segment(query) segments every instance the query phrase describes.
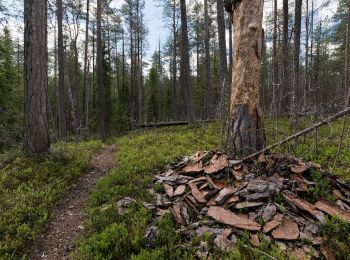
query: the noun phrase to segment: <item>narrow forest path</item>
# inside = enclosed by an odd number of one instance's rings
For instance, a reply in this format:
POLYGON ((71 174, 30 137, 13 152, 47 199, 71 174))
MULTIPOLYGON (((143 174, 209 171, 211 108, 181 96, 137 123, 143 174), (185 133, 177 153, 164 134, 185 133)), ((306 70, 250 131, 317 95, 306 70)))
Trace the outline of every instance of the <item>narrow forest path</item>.
POLYGON ((92 160, 92 167, 88 172, 81 176, 79 180, 66 195, 64 199, 59 204, 54 211, 53 218, 46 223, 42 233, 38 238, 28 255, 28 259, 45 259, 49 260, 64 259, 68 259, 71 252, 74 248, 74 240, 84 227, 85 215, 83 211, 88 199, 89 194, 99 179, 105 175, 114 165, 115 162, 116 146, 114 145, 103 147, 100 153, 94 156, 92 160))

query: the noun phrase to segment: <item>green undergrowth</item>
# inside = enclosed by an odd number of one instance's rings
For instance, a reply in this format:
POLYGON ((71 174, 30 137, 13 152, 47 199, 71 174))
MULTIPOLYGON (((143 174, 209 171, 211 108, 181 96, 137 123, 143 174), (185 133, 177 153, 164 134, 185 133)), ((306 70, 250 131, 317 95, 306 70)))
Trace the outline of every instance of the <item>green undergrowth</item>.
POLYGON ((75 253, 75 258, 80 259, 129 259, 132 255, 134 258, 151 255, 151 259, 165 259, 169 256, 186 256, 187 249, 176 247, 178 235, 174 234, 175 229, 170 225, 171 221, 166 226, 162 237, 169 239, 165 244, 160 240, 153 252, 145 252, 144 232, 152 221, 151 213, 140 206, 132 207, 126 215, 122 216, 118 215, 117 204, 118 200, 126 196, 132 197, 140 201, 152 201, 152 196, 146 191, 153 186, 153 173, 161 169, 167 164, 173 162, 177 156, 189 155, 199 150, 208 150, 217 149, 220 145, 220 131, 217 125, 212 125, 188 127, 172 127, 144 132, 138 131, 114 140, 117 146, 117 167, 108 175, 98 183, 96 188, 90 197, 88 211, 87 233, 78 243, 78 247, 75 253))
MULTIPOLYGON (((115 139, 117 147, 117 166, 112 172, 99 182, 96 188, 90 197, 89 204, 87 211, 88 215, 87 232, 77 240, 77 248, 73 256, 76 259, 195 259, 196 252, 200 250, 201 243, 204 241, 213 256, 231 259, 241 259, 260 256, 262 252, 244 247, 247 242, 243 239, 239 240, 236 247, 229 253, 223 253, 216 248, 213 243, 213 237, 197 238, 184 243, 183 237, 176 231, 178 228, 169 214, 156 224, 159 229, 159 233, 151 246, 147 246, 144 236, 146 229, 153 223, 153 217, 150 211, 141 206, 141 202, 155 200, 147 190, 151 188, 158 188, 153 186, 153 174, 169 163, 173 162, 177 156, 190 155, 199 150, 212 150, 220 147, 219 127, 214 124, 203 127, 174 127, 145 132, 136 132, 120 138, 115 139), (138 205, 130 207, 125 215, 118 215, 117 200, 127 196, 137 199, 138 205)), ((266 243, 262 245, 262 250, 267 251, 278 259, 286 259, 276 246, 266 243)))
MULTIPOLYGON (((348 122, 346 125, 345 133, 340 152, 339 157, 335 165, 334 165, 339 143, 340 143, 344 119, 341 118, 312 132, 286 144, 277 148, 272 152, 289 152, 301 158, 305 161, 311 161, 318 163, 331 172, 331 173, 340 177, 346 181, 350 181, 350 125, 348 122)), ((287 118, 280 118, 277 120, 266 118, 265 122, 266 136, 269 144, 272 144, 294 134, 290 126, 290 120, 287 118)), ((297 132, 306 128, 323 119, 323 117, 315 118, 307 117, 299 120, 296 132, 297 132)))
POLYGON ((38 234, 46 221, 50 216, 50 212, 54 205, 85 170, 89 167, 92 154, 96 152, 102 145, 100 141, 89 141, 91 142, 73 143, 58 143, 52 146, 50 155, 43 157, 34 157, 26 156, 17 151, 12 151, 2 155, 0 158, 0 259, 19 259, 25 251, 26 247, 30 245, 38 234))
MULTIPOLYGON (((282 253, 277 244, 271 243, 262 239, 261 247, 253 249, 249 245, 249 235, 242 236, 230 253, 220 252, 213 244, 213 237, 199 238, 189 241, 183 246, 184 241, 180 234, 176 232, 177 228, 171 216, 167 215, 163 220, 156 224, 160 232, 151 246, 147 246, 144 237, 145 231, 153 222, 152 214, 141 205, 142 201, 151 201, 155 198, 146 190, 153 187, 153 174, 164 168, 165 165, 175 160, 177 156, 190 155, 199 150, 211 150, 220 149, 220 129, 216 123, 204 126, 163 128, 149 131, 138 131, 114 140, 118 148, 117 157, 117 166, 112 172, 99 182, 89 199, 87 228, 85 234, 78 239, 76 250, 72 256, 76 259, 193 259, 204 240, 213 257, 225 259, 271 259, 271 255, 277 259, 285 259, 289 257, 282 253), (117 200, 127 196, 135 198, 138 202, 137 206, 131 206, 125 215, 118 215, 117 200)), ((318 144, 318 153, 313 152, 313 139, 311 135, 304 140, 300 139, 295 143, 280 148, 275 151, 295 152, 297 156, 303 157, 305 155, 306 160, 313 160, 327 167, 331 165, 326 159, 330 149, 333 151, 337 144, 337 139, 329 140, 328 145, 324 142, 318 144), (304 148, 298 148, 301 144, 304 148)), ((348 238, 344 236, 339 238, 331 236, 336 232, 343 234, 348 229, 347 225, 334 220, 334 222, 328 222, 322 229, 325 239, 334 239, 330 242, 344 249, 348 238), (337 229, 329 228, 335 225, 337 229)), ((265 124, 267 128, 266 133, 270 144, 291 134, 288 120, 281 119, 278 123, 279 133, 274 130, 274 121, 266 120, 265 124)), ((310 197, 328 195, 328 184, 323 182, 319 175, 315 174, 311 178, 321 185, 318 189, 312 190, 310 197)), ((337 136, 341 129, 341 120, 332 125, 333 136, 337 136)), ((324 140, 329 129, 320 129, 318 133, 320 139, 324 140)), ((343 172, 350 163, 350 159, 345 159, 341 168, 343 172)), ((342 160, 345 156, 346 151, 341 156, 342 160)), ((350 141, 345 139, 345 143, 350 141)))

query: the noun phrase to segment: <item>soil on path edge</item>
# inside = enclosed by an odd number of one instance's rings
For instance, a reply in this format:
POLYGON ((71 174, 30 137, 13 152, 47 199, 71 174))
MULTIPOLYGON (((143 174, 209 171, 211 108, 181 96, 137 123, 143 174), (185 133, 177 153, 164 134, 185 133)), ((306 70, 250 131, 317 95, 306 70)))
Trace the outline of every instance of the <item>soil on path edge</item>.
POLYGON ((35 243, 31 251, 28 255, 28 259, 43 259, 47 260, 68 259, 71 252, 74 248, 74 240, 77 236, 84 228, 85 215, 83 211, 88 199, 89 194, 94 187, 97 181, 102 177, 114 166, 116 149, 115 145, 111 145, 103 148, 99 154, 93 157, 91 169, 86 173, 82 175, 78 181, 65 196, 65 197, 57 206, 54 211, 53 218, 47 222, 41 234, 35 243))

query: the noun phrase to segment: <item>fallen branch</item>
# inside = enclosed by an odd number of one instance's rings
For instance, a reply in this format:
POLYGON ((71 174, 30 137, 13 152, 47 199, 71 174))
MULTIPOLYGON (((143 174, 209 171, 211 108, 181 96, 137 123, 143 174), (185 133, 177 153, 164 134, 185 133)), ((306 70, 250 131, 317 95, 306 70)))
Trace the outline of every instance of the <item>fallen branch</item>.
POLYGON ((140 128, 156 127, 169 126, 177 126, 188 125, 188 121, 176 121, 172 122, 168 122, 152 123, 148 123, 136 125, 140 128))
MULTIPOLYGON (((152 123, 146 123, 137 125, 138 128, 149 128, 153 127, 155 128, 159 127, 174 126, 178 126, 189 125, 189 122, 187 121, 173 121, 171 122, 162 122, 156 123, 150 122, 152 123)), ((214 120, 200 120, 198 121, 197 121, 193 124, 204 123, 210 123, 216 121, 214 120)))
POLYGON ((283 140, 280 141, 261 150, 246 157, 241 160, 235 161, 230 164, 233 166, 238 165, 246 161, 254 158, 273 149, 299 137, 304 135, 312 131, 317 129, 322 126, 327 124, 337 119, 350 113, 350 107, 349 107, 344 110, 329 117, 303 130, 288 137, 283 140))

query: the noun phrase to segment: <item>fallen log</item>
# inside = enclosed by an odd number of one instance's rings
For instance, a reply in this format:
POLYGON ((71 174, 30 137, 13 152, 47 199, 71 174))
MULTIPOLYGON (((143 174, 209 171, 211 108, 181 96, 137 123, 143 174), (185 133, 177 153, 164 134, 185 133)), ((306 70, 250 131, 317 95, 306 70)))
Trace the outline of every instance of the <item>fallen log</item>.
MULTIPOLYGON (((140 124, 137 125, 138 128, 154 128, 161 127, 174 126, 178 126, 189 125, 189 122, 187 121, 171 121, 169 122, 162 122, 156 123, 152 122, 148 123, 140 124)), ((200 120, 198 121, 197 121, 193 124, 208 123, 215 122, 215 120, 200 120)))
POLYGON ((315 124, 305 129, 286 138, 257 152, 250 155, 246 157, 241 160, 235 161, 229 164, 232 166, 239 165, 248 160, 258 157, 259 155, 267 152, 290 141, 295 139, 308 133, 319 128, 320 127, 330 123, 331 122, 337 119, 350 113, 350 106, 342 111, 339 112, 315 124))
POLYGON ((136 126, 140 128, 157 127, 174 126, 177 126, 188 125, 188 121, 175 121, 173 122, 166 122, 154 123, 150 123, 140 124, 136 126))

